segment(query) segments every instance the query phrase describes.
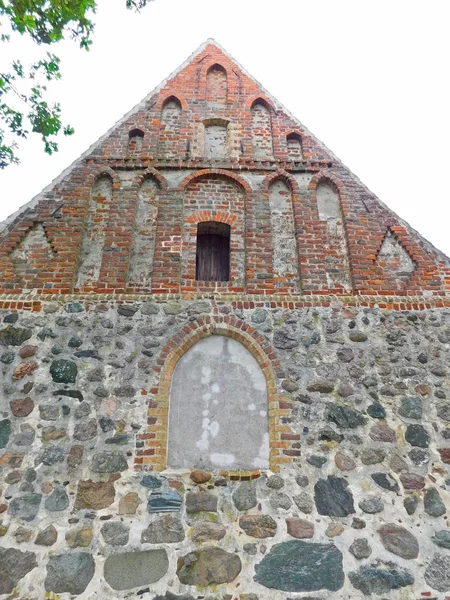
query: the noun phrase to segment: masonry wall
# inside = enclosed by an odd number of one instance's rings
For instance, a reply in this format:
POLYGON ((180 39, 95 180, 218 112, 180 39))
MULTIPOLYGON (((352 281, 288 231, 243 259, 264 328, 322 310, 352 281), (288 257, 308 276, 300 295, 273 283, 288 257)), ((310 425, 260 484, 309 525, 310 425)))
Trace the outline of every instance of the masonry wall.
POLYGON ((225 299, 137 298, 118 305, 106 296, 3 306, 0 329, 0 536, 0 593, 4 598, 80 597, 84 598, 255 599, 317 598, 343 600, 373 597, 402 599, 443 598, 450 592, 448 512, 450 394, 448 374, 450 343, 450 309, 435 307, 399 310, 378 307, 372 298, 364 303, 327 298, 315 305, 291 306, 288 301, 225 299), (167 471, 167 432, 172 374, 179 360, 197 341, 220 334, 241 344, 254 356, 266 379, 270 442, 270 468, 266 470, 167 471))

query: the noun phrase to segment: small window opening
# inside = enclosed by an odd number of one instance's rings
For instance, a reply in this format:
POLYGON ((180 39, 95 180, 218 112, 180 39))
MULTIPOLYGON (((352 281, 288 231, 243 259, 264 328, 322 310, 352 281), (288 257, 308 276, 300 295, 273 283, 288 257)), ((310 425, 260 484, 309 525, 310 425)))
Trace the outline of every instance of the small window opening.
POLYGON ((287 135, 287 146, 289 158, 292 160, 303 160, 302 143, 301 136, 294 132, 287 135))
POLYGON ((142 149, 143 144, 144 132, 139 129, 134 129, 129 132, 128 151, 129 154, 139 153, 142 149))
POLYGON ((229 281, 230 271, 230 233, 231 229, 229 225, 224 223, 210 221, 199 223, 197 227, 196 277, 196 281, 229 281))

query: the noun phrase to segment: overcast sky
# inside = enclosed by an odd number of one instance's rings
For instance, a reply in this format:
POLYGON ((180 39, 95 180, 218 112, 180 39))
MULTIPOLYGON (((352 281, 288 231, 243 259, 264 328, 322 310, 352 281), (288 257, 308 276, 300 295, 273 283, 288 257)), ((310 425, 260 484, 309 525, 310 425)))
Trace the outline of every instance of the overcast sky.
MULTIPOLYGON (((37 138, 21 144, 21 165, 0 171, 0 221, 34 197, 119 119, 173 71, 207 38, 213 37, 272 94, 324 143, 382 200, 437 247, 450 256, 450 197, 448 177, 450 161, 450 93, 449 89, 450 37, 450 0, 372 0, 156 0, 138 15, 125 10, 125 0, 100 0, 93 49, 88 53, 81 51, 74 42, 67 41, 52 49, 62 58, 63 79, 51 88, 52 97, 62 105, 64 122, 75 126, 76 135, 60 140, 60 152, 51 157, 45 155, 37 138)), ((5 68, 6 59, 21 57, 24 62, 34 60, 43 50, 24 40, 16 40, 1 49, 0 68, 5 68)))

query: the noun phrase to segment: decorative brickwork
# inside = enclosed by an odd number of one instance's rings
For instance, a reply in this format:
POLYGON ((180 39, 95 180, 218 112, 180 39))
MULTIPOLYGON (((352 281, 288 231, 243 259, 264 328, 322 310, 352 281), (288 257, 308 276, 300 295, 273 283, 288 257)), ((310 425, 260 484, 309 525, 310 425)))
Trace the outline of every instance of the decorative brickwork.
MULTIPOLYGON (((146 433, 138 436, 138 440, 143 440, 145 448, 136 450, 135 468, 139 470, 145 466, 160 471, 166 469, 167 453, 167 433, 170 389, 173 373, 179 359, 198 341, 212 335, 222 335, 238 341, 243 344, 257 361, 264 374, 267 383, 268 401, 270 457, 270 469, 275 472, 279 471, 280 465, 288 463, 300 456, 299 443, 300 435, 294 434, 289 425, 282 423, 282 418, 291 416, 292 403, 277 391, 277 379, 283 376, 280 365, 273 349, 263 337, 252 327, 233 316, 208 316, 190 322, 166 344, 159 354, 154 370, 158 375, 158 382, 151 390, 148 412, 148 428, 146 433)), ((225 474, 234 478, 253 478, 259 472, 240 473, 233 471, 225 474)))

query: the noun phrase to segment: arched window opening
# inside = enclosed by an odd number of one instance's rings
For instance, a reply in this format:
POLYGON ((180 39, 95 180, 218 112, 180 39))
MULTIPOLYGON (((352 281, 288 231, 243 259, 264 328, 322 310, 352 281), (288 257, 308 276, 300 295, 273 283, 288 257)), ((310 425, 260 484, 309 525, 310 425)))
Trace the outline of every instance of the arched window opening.
POLYGON ((181 357, 175 368, 171 383, 169 406, 168 449, 168 466, 176 469, 197 468, 213 470, 225 469, 240 470, 267 469, 269 465, 268 391, 265 375, 254 356, 237 340, 220 335, 212 335, 197 342, 181 357), (245 422, 245 435, 242 427, 245 422))
POLYGON ((227 76, 226 71, 220 64, 214 64, 208 69, 206 77, 206 98, 208 103, 223 105, 227 103, 227 76))
POLYGON ((144 132, 139 129, 134 129, 129 132, 128 151, 129 154, 135 154, 141 152, 143 144, 144 132))
POLYGON ((253 155, 255 159, 266 159, 271 158, 273 154, 271 117, 269 107, 262 99, 258 99, 253 104, 251 108, 252 120, 252 143, 253 155))
POLYGON ((171 96, 166 99, 162 108, 161 121, 170 129, 177 129, 180 124, 180 120, 182 109, 180 101, 175 96, 171 96))
POLYGON ((301 136, 294 132, 287 135, 287 147, 289 159, 294 161, 303 159, 302 144, 301 136))
POLYGON ((229 225, 221 222, 208 221, 199 223, 197 227, 196 275, 196 281, 229 281, 230 271, 230 235, 231 229, 229 225))

